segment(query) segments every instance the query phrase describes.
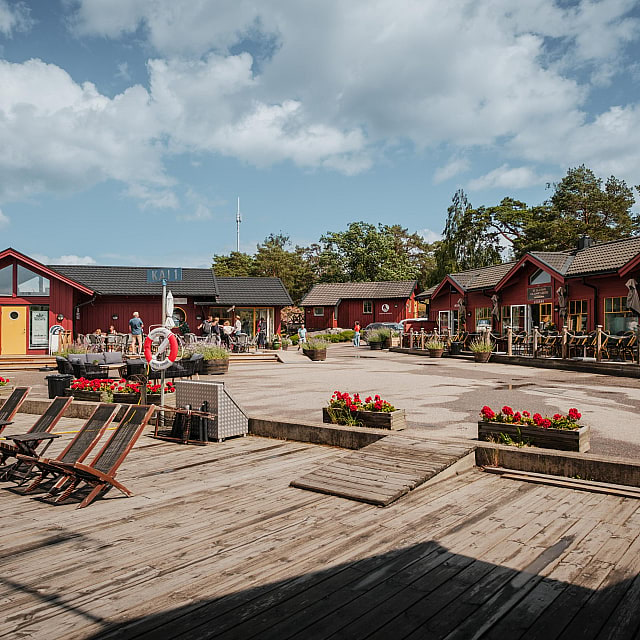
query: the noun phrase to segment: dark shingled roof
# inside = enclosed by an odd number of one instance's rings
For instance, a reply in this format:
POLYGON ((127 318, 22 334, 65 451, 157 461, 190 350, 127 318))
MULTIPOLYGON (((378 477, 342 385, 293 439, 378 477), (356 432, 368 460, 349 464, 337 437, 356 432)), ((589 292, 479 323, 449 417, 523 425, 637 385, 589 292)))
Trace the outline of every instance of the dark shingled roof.
POLYGON ((424 291, 420 293, 415 297, 418 299, 423 299, 430 298, 433 293, 439 285, 439 283, 437 284, 432 286, 424 291))
MULTIPOLYGON (((48 265, 52 269, 73 280, 83 284, 102 295, 124 295, 157 296, 162 294, 162 283, 147 284, 147 267, 116 266, 76 265, 48 265)), ((213 297, 218 294, 212 269, 182 268, 183 281, 167 283, 174 296, 213 297)))
POLYGON ((532 252, 530 254, 557 272, 564 275, 567 271, 574 259, 574 255, 570 252, 532 252))
POLYGON ((416 280, 406 281, 366 282, 326 283, 316 284, 305 296, 301 302, 301 306, 326 306, 335 305, 340 299, 376 299, 399 298, 409 298, 416 287, 416 280))
POLYGON ((494 287, 510 270, 514 266, 515 262, 508 262, 496 265, 450 274, 449 277, 461 286, 465 290, 472 290, 490 288, 494 287))
POLYGON ((219 295, 219 303, 225 305, 244 305, 287 306, 292 304, 292 300, 288 292, 280 279, 275 277, 216 277, 219 295))
POLYGON ((596 244, 588 248, 576 252, 573 261, 565 274, 569 277, 594 273, 598 273, 618 270, 637 255, 640 254, 640 236, 625 239, 596 244))

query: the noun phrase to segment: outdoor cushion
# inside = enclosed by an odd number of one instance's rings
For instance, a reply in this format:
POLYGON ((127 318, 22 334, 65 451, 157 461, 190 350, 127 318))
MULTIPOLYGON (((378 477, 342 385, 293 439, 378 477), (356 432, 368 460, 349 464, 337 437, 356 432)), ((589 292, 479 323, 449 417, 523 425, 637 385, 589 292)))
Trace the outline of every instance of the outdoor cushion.
POLYGON ((86 362, 86 354, 69 354, 68 359, 71 364, 85 364, 86 362))
POLYGON ((107 352, 103 353, 106 364, 119 364, 123 362, 122 357, 122 352, 107 352))

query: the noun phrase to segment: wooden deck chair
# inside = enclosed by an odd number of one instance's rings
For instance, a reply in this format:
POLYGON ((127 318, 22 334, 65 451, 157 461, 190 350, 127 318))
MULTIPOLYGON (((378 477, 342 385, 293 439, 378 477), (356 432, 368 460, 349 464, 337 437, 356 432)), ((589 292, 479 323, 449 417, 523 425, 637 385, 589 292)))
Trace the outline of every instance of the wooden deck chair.
MULTIPOLYGON (((71 464, 83 461, 93 449, 103 435, 105 431, 112 421, 121 405, 110 403, 103 403, 98 405, 91 415, 75 436, 53 462, 59 462, 71 464)), ((35 468, 40 472, 23 493, 28 493, 34 490, 49 476, 56 476, 59 480, 60 472, 52 463, 51 459, 39 456, 33 456, 18 454, 16 458, 24 464, 29 465, 29 471, 35 468)), ((20 484, 26 482, 26 478, 20 484)))
MULTIPOLYGON (((115 480, 117 470, 135 444, 156 409, 154 405, 140 405, 130 408, 113 433, 92 461, 87 465, 80 463, 71 464, 60 462, 51 462, 60 472, 66 476, 65 481, 71 484, 56 498, 55 503, 63 502, 83 483, 94 487, 77 508, 85 508, 102 492, 112 487, 116 487, 129 498, 132 494, 125 486, 115 480)), ((55 496, 51 492, 47 498, 55 496)))
MULTIPOLYGON (((56 397, 50 404, 46 411, 42 414, 25 434, 39 434, 50 433, 58 422, 73 399, 73 397, 56 397)), ((20 450, 17 445, 9 443, 5 441, 0 441, 0 464, 4 465, 7 459, 11 457, 15 457, 20 450)), ((34 453, 41 440, 35 440, 30 445, 31 452, 34 453)))
POLYGON ((16 387, 9 397, 5 401, 0 409, 0 434, 6 426, 12 423, 13 418, 18 411, 31 389, 31 387, 16 387))

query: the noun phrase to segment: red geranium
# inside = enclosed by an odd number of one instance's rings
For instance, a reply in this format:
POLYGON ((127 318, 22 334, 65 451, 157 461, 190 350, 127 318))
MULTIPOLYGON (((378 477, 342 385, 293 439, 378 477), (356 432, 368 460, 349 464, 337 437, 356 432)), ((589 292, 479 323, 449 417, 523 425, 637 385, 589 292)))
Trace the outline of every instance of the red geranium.
POLYGON ((514 412, 512 408, 508 406, 504 405, 501 411, 503 415, 508 416, 513 416, 514 414, 514 412))

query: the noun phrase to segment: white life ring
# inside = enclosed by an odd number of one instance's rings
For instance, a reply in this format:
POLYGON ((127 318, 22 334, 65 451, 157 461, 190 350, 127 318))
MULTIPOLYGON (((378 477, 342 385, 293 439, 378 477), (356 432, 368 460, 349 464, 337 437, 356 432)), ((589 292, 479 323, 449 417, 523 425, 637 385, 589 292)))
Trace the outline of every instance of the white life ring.
POLYGON ((176 336, 168 329, 164 327, 159 327, 150 331, 144 343, 144 354, 147 362, 153 370, 158 371, 169 368, 177 358, 179 347, 176 336), (152 354, 151 349, 153 342, 156 338, 162 338, 156 354, 152 354), (166 349, 170 349, 165 359, 159 360, 157 357, 168 351, 166 349))

